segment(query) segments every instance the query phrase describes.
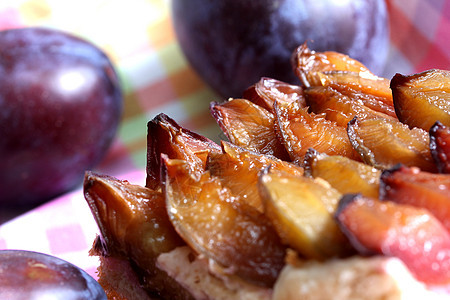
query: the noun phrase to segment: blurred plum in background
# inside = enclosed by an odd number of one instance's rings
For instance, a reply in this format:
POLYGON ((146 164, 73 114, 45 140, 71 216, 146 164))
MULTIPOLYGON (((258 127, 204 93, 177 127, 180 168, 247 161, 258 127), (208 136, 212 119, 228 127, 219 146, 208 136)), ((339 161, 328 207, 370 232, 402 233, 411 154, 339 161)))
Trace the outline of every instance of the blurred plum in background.
POLYGON ((99 48, 89 42, 59 30, 30 27, 0 31, 0 205, 17 206, 38 204, 69 190, 81 183, 86 169, 93 168, 103 158, 113 139, 120 121, 122 106, 122 93, 117 75, 111 61, 99 48))
POLYGON ((311 49, 318 51, 337 51, 348 55, 366 65, 374 74, 382 73, 389 47, 389 26, 385 0, 216 0, 212 1, 192 0, 172 0, 172 13, 174 28, 182 50, 187 59, 202 79, 223 97, 240 97, 246 88, 264 76, 292 83, 298 83, 290 63, 290 57, 295 48, 306 41, 311 49))

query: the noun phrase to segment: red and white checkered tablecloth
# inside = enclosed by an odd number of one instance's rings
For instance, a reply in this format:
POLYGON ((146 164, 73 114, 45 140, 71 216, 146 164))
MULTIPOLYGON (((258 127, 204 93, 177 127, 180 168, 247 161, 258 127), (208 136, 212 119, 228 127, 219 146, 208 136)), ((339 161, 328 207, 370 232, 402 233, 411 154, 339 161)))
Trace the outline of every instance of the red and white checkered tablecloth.
MULTIPOLYGON (((98 232, 97 225, 85 201, 83 194, 81 190, 76 190, 54 200, 24 214, 0 226, 0 249, 21 249, 41 252, 54 255, 72 263, 78 266, 95 278, 98 264, 98 258, 89 256, 88 253, 98 232)), ((121 179, 126 179, 131 183, 144 185, 145 181, 145 174, 141 171, 134 171, 119 177, 121 179)))
POLYGON ((450 69, 450 1, 446 0, 386 0, 390 17, 391 41, 391 47, 386 67, 384 76, 390 78, 396 73, 410 74, 419 72, 434 68, 445 69, 450 69))
MULTIPOLYGON (((220 139, 220 131, 209 112, 209 102, 217 100, 217 95, 208 87, 201 80, 189 66, 179 48, 172 28, 168 0, 81 0, 77 1, 61 0, 1 0, 0 5, 0 29, 37 25, 53 27, 69 31, 89 39, 104 49, 116 64, 122 81, 125 95, 125 109, 123 119, 115 142, 109 153, 96 171, 115 176, 139 184, 145 184, 146 142, 146 123, 158 113, 164 112, 186 127, 216 141, 220 139)), ((22 249, 33 250, 55 255, 76 264, 95 276, 96 258, 89 257, 88 253, 98 229, 84 199, 80 188, 0 225, 0 249, 22 249)), ((390 78, 397 72, 407 74, 433 68, 450 69, 450 0, 387 0, 391 29, 391 46, 384 76, 390 78)))

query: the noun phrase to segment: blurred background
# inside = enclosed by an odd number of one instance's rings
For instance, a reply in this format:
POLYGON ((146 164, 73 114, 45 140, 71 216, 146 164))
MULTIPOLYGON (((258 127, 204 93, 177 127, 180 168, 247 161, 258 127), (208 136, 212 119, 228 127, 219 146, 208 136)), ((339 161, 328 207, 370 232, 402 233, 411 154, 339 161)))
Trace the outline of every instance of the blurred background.
MULTIPOLYGON (((187 128, 217 141, 224 138, 209 112, 209 102, 224 100, 204 83, 190 66, 182 53, 173 29, 171 17, 169 0, 80 0, 76 1, 64 0, 2 0, 0 4, 0 30, 28 26, 43 26, 60 29, 76 34, 89 40, 104 50, 114 63, 120 76, 125 97, 123 118, 116 139, 108 154, 98 167, 97 171, 119 177, 124 174, 145 168, 146 160, 146 123, 162 111, 187 128)), ((397 72, 405 74, 418 72, 432 68, 450 69, 450 0, 387 0, 390 28, 390 46, 386 66, 382 76, 390 78, 397 72)))

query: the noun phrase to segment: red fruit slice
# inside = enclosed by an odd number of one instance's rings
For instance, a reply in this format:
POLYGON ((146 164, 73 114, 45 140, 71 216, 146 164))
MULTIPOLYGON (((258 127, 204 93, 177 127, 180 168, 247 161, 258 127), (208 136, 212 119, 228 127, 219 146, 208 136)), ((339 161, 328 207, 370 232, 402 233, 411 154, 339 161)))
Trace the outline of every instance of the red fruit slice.
POLYGON ((446 174, 437 174, 426 172, 414 167, 410 168, 404 166, 400 166, 395 168, 383 171, 380 180, 380 199, 392 200, 397 203, 407 204, 428 209, 436 218, 440 220, 450 233, 450 175, 446 174))
POLYGON ((427 210, 407 205, 398 204, 390 201, 381 201, 353 194, 348 194, 341 199, 336 215, 339 226, 356 248, 363 253, 372 253, 393 256, 400 258, 415 276, 418 279, 430 285, 450 283, 450 234, 440 222, 427 210))

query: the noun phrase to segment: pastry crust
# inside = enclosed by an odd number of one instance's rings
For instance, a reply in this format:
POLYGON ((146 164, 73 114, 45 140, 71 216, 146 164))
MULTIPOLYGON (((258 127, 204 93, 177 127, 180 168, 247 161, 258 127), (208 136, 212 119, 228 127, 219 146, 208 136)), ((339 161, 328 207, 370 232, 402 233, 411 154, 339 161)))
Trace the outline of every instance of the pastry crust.
MULTIPOLYGON (((436 300, 448 299, 448 290, 432 291, 413 277, 405 265, 397 258, 380 256, 366 257, 356 256, 344 259, 335 259, 324 262, 296 260, 288 257, 288 262, 281 273, 272 289, 261 287, 244 282, 237 278, 218 272, 214 266, 204 258, 196 255, 187 245, 159 255, 156 265, 160 270, 164 271, 184 288, 194 299, 203 300, 290 300, 294 299, 313 300, 411 300, 419 299, 436 300)), ((128 260, 112 257, 100 256, 99 281, 107 293, 108 299, 119 300, 142 300, 165 299, 149 295, 140 285, 139 279, 128 260)))
POLYGON ((294 266, 288 263, 281 273, 274 287, 273 300, 287 300, 292 299, 313 300, 390 300, 423 299, 439 299, 421 283, 414 279, 404 264, 397 258, 380 256, 368 257, 355 256, 350 258, 329 260, 323 263, 309 261, 300 266, 294 266))

